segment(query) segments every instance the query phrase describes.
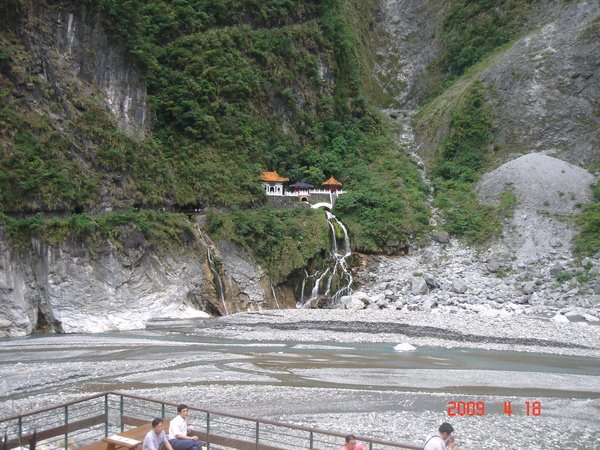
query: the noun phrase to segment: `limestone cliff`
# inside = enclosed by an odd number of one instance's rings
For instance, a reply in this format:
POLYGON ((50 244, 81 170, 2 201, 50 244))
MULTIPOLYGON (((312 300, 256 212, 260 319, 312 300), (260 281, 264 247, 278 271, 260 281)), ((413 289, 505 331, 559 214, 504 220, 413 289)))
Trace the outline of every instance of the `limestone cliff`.
POLYGON ((143 328, 149 319, 165 317, 174 318, 205 317, 242 311, 289 306, 296 304, 292 292, 283 287, 272 287, 269 277, 257 266, 252 257, 236 246, 224 243, 215 246, 200 229, 196 228, 179 251, 164 251, 147 241, 143 233, 135 227, 127 226, 115 240, 92 244, 79 239, 71 239, 59 245, 48 245, 35 238, 26 249, 14 247, 0 226, 0 336, 21 336, 40 330, 58 332, 94 332, 143 328), (275 298, 276 288, 280 299, 275 298))
POLYGON ((78 5, 72 2, 56 0, 39 2, 33 2, 26 8, 18 0, 7 0, 2 7, 1 26, 15 34, 28 52, 28 60, 23 60, 21 68, 30 79, 28 85, 26 79, 14 74, 17 92, 26 89, 33 91, 30 107, 46 109, 50 106, 43 100, 43 88, 54 90, 55 99, 66 104, 73 103, 73 99, 83 95, 92 95, 96 89, 103 92, 105 104, 115 116, 121 129, 130 134, 142 137, 151 123, 145 85, 139 67, 129 55, 122 43, 108 34, 102 23, 102 18, 97 8, 84 2, 78 5))

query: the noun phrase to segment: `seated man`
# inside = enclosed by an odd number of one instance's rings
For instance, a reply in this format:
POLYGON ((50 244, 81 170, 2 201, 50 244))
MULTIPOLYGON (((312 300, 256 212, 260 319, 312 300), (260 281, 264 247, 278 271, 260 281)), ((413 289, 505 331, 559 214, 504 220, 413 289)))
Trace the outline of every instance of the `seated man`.
POLYGON ((345 446, 342 447, 338 450, 366 450, 364 446, 360 444, 357 445, 356 439, 354 435, 347 435, 345 439, 345 446))
POLYGON ((187 419, 189 412, 187 405, 181 404, 177 406, 178 415, 170 422, 169 431, 169 440, 174 450, 201 450, 202 448, 197 436, 188 436, 188 430, 187 419))
POLYGON ((156 418, 152 420, 152 428, 146 435, 144 439, 143 444, 142 450, 174 450, 170 444, 167 439, 163 429, 163 422, 161 418, 156 418))
POLYGON ((452 426, 449 423, 445 422, 440 425, 437 434, 428 435, 424 448, 424 450, 453 450, 455 447, 454 437, 450 435, 454 430, 452 426))

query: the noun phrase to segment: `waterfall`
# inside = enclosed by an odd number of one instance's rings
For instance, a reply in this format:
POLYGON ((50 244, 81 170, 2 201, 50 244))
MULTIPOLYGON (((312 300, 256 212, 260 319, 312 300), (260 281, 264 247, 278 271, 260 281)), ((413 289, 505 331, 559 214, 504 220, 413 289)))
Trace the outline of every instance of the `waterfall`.
POLYGON ((220 301, 221 301, 223 306, 225 315, 229 315, 227 308, 224 295, 224 287, 221 278, 219 274, 215 263, 213 259, 211 251, 207 244, 207 256, 210 268, 214 276, 214 281, 220 301))
POLYGON ((339 227, 343 230, 344 234, 343 240, 344 244, 343 254, 337 253, 337 245, 332 257, 335 257, 335 265, 332 276, 339 269, 342 273, 342 280, 347 279, 347 284, 341 288, 333 295, 330 297, 333 303, 337 302, 343 296, 352 294, 352 287, 353 279, 352 275, 348 269, 346 260, 351 254, 350 242, 347 230, 343 223, 338 220, 334 215, 329 212, 327 212, 328 221, 333 228, 334 234, 333 238, 336 239, 335 234, 335 227, 333 227, 333 221, 335 221, 339 227))
POLYGON ((315 282, 315 284, 311 292, 311 295, 310 299, 315 298, 318 294, 319 287, 324 276, 329 272, 329 268, 327 268, 315 282))
POLYGON ((305 271, 305 277, 302 284, 301 298, 297 305, 299 307, 309 307, 310 301, 318 297, 320 288, 324 277, 328 276, 325 286, 324 296, 330 296, 332 283, 336 274, 341 274, 341 279, 342 287, 337 290, 330 298, 332 303, 337 302, 342 296, 352 294, 352 288, 353 278, 348 268, 347 263, 347 259, 351 254, 350 242, 346 227, 332 214, 326 211, 328 223, 331 231, 331 257, 333 261, 333 267, 327 267, 317 278, 317 274, 313 275, 315 282, 311 291, 310 297, 305 301, 304 296, 306 278, 311 278, 305 271), (343 242, 343 247, 339 249, 336 235, 336 225, 344 232, 343 242))
POLYGON ((279 308, 280 310, 280 306, 279 306, 277 297, 273 286, 271 284, 271 289, 273 297, 275 301, 278 310, 279 308))
POLYGON ((303 279, 301 287, 301 293, 300 304, 301 306, 304 302, 304 292, 306 280, 307 277, 309 276, 307 271, 305 269, 305 276, 303 279))
POLYGON ((223 282, 213 258, 213 256, 210 247, 209 240, 203 232, 198 223, 196 223, 194 230, 197 237, 201 240, 205 247, 207 251, 207 258, 210 269, 213 275, 213 282, 215 286, 219 299, 222 303, 224 314, 227 315, 229 314, 225 300, 225 292, 223 282))

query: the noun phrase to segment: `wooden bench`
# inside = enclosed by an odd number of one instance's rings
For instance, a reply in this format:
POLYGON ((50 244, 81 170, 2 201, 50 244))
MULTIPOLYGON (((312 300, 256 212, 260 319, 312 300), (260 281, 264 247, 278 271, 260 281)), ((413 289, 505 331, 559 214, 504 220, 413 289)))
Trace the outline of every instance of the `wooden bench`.
MULTIPOLYGON (((82 446, 77 450, 115 450, 118 448, 126 448, 130 450, 135 449, 140 450, 146 433, 152 429, 150 422, 136 419, 126 423, 137 426, 103 439, 95 443, 82 446), (123 440, 125 439, 123 438, 131 440, 129 441, 123 440)), ((163 426, 168 430, 170 420, 166 419, 163 422, 163 426)))
POLYGON ((132 438, 124 436, 117 434, 104 438, 103 441, 108 443, 107 450, 114 450, 118 447, 124 447, 130 450, 135 449, 138 445, 142 444, 142 441, 132 438))

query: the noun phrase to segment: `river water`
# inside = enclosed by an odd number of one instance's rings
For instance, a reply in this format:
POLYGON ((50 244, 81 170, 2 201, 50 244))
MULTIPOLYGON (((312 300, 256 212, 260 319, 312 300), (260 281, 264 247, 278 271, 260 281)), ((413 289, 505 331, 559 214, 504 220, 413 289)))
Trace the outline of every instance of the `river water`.
POLYGON ((244 327, 239 330, 240 339, 225 339, 208 336, 191 323, 175 328, 158 326, 141 331, 79 335, 36 335, 24 338, 0 339, 0 417, 112 389, 175 402, 185 400, 188 405, 410 443, 422 444, 424 436, 446 420, 453 423, 461 449, 589 449, 600 448, 600 360, 592 357, 456 348, 420 347, 410 352, 397 352, 392 343, 347 343, 244 340, 244 327), (505 414, 505 402, 510 402, 512 415, 505 414), (447 417, 454 401, 456 417, 447 417))

